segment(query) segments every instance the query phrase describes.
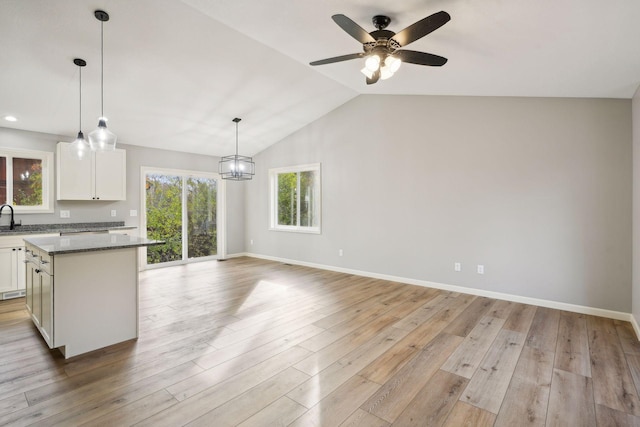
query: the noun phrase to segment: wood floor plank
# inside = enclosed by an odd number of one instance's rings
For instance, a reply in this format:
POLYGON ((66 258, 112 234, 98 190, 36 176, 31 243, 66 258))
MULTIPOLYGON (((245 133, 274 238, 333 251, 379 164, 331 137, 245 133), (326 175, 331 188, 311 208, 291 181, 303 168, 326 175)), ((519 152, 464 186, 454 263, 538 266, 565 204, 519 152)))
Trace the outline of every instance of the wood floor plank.
POLYGON ((353 413, 342 423, 341 423, 339 427, 388 427, 391 425, 389 423, 359 408, 353 413))
POLYGON ((0 400, 0 416, 11 413, 18 410, 28 407, 28 402, 24 393, 20 393, 0 400))
POLYGON ((626 358, 621 346, 613 321, 607 319, 590 316, 587 319, 587 326, 589 337, 589 346, 591 362, 591 370, 593 381, 593 390, 595 403, 599 404, 634 415, 640 416, 640 401, 629 370, 626 358))
POLYGON ((640 343, 630 322, 616 321, 615 320, 614 324, 624 352, 630 354, 640 355, 640 343))
POLYGON ((80 425, 83 427, 105 427, 131 425, 141 421, 154 414, 175 405, 178 401, 169 393, 163 389, 148 395, 123 407, 117 409, 80 425))
POLYGON ((554 353, 525 346, 522 351, 496 420, 495 427, 510 427, 515 425, 532 427, 545 425, 554 363, 554 353))
POLYGON ((500 331, 505 321, 506 320, 484 316, 479 321, 466 337, 461 344, 447 360, 443 365, 442 369, 463 377, 470 379, 484 358, 487 351, 500 331))
POLYGON ((513 308, 503 327, 504 329, 527 334, 530 328, 538 307, 530 305, 515 303, 513 308))
POLYGON ((380 333, 370 341, 363 345, 312 377, 306 382, 299 387, 291 391, 287 396, 308 408, 310 408, 315 405, 322 399, 338 388, 383 353, 405 336, 407 332, 395 328, 391 328, 380 333))
POLYGON ((266 426, 283 427, 287 426, 307 411, 307 408, 297 403, 285 396, 283 396, 278 399, 269 405, 253 415, 238 425, 238 427, 261 427, 266 426))
POLYGON ((438 370, 418 393, 405 409, 393 423, 397 426, 439 426, 443 425, 465 387, 468 382, 466 378, 442 370, 438 370))
POLYGON ((446 422, 444 427, 489 427, 493 425, 495 420, 495 414, 460 401, 458 401, 455 405, 446 422))
POLYGON ((640 417, 636 416, 612 409, 602 405, 597 404, 595 407, 597 426, 600 427, 640 427, 640 417))
POLYGON ((486 356, 475 373, 461 396, 460 400, 486 410, 494 414, 498 413, 508 387, 522 349, 524 345, 525 338, 524 334, 502 329, 489 349, 486 356))
POLYGON ((591 362, 589 352, 587 325, 585 316, 574 313, 563 312, 560 316, 559 321, 559 327, 556 351, 555 368, 588 377, 591 377, 591 362))
POLYGON ((412 359, 399 371, 384 384, 380 390, 363 404, 361 408, 392 424, 405 409, 454 350, 462 342, 463 338, 456 335, 441 333, 412 359))
POLYGON ((203 262, 141 272, 139 282, 140 338, 66 360, 47 347, 24 308, 24 299, 0 303, 0 425, 13 427, 31 425, 159 425, 210 424, 273 425, 304 424, 365 426, 454 425, 537 426, 548 423, 567 423, 594 415, 598 425, 637 425, 640 389, 640 344, 630 323, 528 305, 240 256, 223 262, 203 262), (590 398, 595 409, 589 412, 580 406, 590 398), (559 395, 577 399, 575 405, 559 395), (590 369, 591 393, 586 385, 590 369), (441 368, 472 377, 467 379, 441 368), (380 412, 367 412, 370 405, 380 412), (552 377, 555 394, 551 397, 552 377))
POLYGON ((478 297, 455 319, 444 329, 444 332, 455 335, 466 337, 475 326, 477 324, 478 320, 482 318, 496 301, 494 299, 483 297, 478 297))
POLYGON ((331 344, 313 353, 303 360, 295 365, 296 368, 310 375, 314 375, 336 362, 368 341, 395 323, 397 319, 386 314, 379 317, 366 326, 363 326, 331 344))
POLYGON ((596 426, 596 417, 593 398, 592 383, 591 378, 557 369, 554 369, 553 377, 551 386, 550 397, 547 421, 548 426, 557 426, 561 427, 568 426, 596 426))
POLYGON ((295 346, 298 342, 303 341, 310 335, 318 333, 321 329, 309 324, 294 333, 290 334, 281 339, 276 340, 252 350, 245 352, 241 358, 231 358, 224 362, 170 386, 167 389, 177 400, 182 401, 194 395, 236 375, 269 359, 272 357, 276 357, 283 352, 295 346))
POLYGON ((505 319, 505 320, 509 318, 512 311, 516 308, 517 304, 511 301, 501 300, 496 300, 489 310, 486 314, 487 316, 501 319, 505 319))
POLYGON ((146 419, 138 424, 144 426, 168 426, 183 425, 187 422, 194 420, 232 399, 242 394, 271 377, 281 372, 308 355, 308 351, 299 347, 292 348, 257 365, 225 381, 207 389, 178 403, 172 407, 146 419))
POLYGON ((294 387, 307 380, 309 376, 293 368, 287 368, 287 369, 262 382, 246 392, 230 400, 190 422, 187 425, 191 427, 209 427, 214 425, 219 427, 230 426, 236 426, 241 422, 246 420, 251 416, 262 410, 283 396, 294 387))
POLYGON ((534 317, 526 339, 526 345, 532 347, 547 351, 554 351, 556 350, 560 311, 544 307, 538 307, 534 317))
POLYGON ((337 426, 344 422, 365 400, 379 389, 380 385, 356 375, 352 377, 338 388, 325 397, 311 408, 304 414, 293 422, 290 426, 295 427, 322 426, 337 426))

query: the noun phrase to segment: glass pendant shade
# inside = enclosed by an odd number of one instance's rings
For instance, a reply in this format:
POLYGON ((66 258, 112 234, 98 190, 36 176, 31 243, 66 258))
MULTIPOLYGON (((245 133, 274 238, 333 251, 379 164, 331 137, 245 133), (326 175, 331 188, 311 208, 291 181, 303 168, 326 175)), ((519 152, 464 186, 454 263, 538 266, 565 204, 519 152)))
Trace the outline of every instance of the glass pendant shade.
POLYGON ((85 139, 82 131, 79 131, 77 138, 71 143, 70 149, 74 157, 80 160, 84 159, 88 155, 90 151, 90 147, 88 143, 85 139))
POLYGON ((89 143, 92 150, 97 151, 111 151, 115 150, 117 138, 115 134, 111 132, 107 129, 106 120, 104 117, 99 119, 98 127, 89 134, 89 143))
POLYGON ((251 180, 255 172, 255 164, 250 157, 239 155, 236 154, 222 157, 219 163, 219 173, 223 179, 235 180, 239 181, 244 180, 251 180))
POLYGON ((255 163, 253 162, 251 157, 239 155, 238 152, 238 123, 242 120, 239 118, 234 118, 233 121, 236 125, 236 151, 234 155, 225 156, 221 157, 219 164, 219 173, 222 179, 240 181, 251 180, 255 172, 255 163))

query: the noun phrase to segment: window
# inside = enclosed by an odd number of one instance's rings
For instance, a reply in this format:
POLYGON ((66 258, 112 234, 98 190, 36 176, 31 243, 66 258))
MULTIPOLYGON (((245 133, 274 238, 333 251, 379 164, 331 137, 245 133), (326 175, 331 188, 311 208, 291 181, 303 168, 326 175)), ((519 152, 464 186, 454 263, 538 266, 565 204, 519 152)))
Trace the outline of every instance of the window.
POLYGON ((0 204, 8 203, 12 205, 17 213, 38 213, 53 212, 53 197, 52 193, 53 177, 53 153, 47 152, 0 148, 0 204))
POLYGON ((320 164, 315 164, 273 169, 269 169, 269 174, 271 189, 271 229, 276 230, 315 233, 320 233, 321 215, 321 183, 320 164))

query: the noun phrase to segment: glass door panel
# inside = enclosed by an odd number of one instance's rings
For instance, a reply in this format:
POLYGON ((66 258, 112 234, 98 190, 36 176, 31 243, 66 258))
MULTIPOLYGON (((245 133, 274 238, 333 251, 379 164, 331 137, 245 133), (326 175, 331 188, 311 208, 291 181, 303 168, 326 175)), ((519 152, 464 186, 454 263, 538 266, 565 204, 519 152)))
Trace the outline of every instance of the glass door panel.
POLYGON ((182 195, 183 181, 181 176, 158 174, 146 174, 145 186, 146 190, 146 225, 147 237, 151 239, 164 240, 166 245, 151 246, 147 248, 147 264, 155 264, 182 260, 183 237, 182 232, 182 195))
POLYGON ((216 180, 208 178, 196 177, 189 177, 186 184, 187 196, 187 227, 188 259, 209 256, 217 255, 217 229, 216 214, 217 208, 216 204, 217 192, 216 180))

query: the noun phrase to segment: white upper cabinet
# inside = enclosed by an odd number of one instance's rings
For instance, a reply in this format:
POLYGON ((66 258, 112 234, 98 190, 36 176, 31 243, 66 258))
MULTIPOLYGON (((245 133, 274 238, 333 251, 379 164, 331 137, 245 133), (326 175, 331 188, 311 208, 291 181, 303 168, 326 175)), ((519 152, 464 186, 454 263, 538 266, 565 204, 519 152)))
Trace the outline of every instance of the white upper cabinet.
POLYGON ((97 152, 92 152, 82 160, 75 158, 69 149, 70 143, 59 142, 57 146, 57 200, 126 200, 126 151, 121 149, 113 151, 97 152))

